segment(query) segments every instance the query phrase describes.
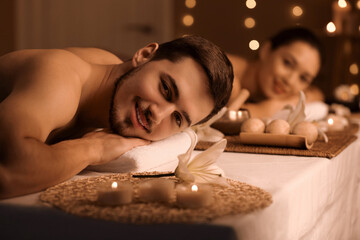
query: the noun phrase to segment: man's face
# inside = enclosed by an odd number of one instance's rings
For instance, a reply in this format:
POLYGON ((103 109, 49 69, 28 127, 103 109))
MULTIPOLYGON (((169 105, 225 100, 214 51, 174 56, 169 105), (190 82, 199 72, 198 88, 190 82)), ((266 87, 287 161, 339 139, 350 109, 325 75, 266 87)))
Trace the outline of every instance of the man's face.
POLYGON ((297 41, 287 45, 282 46, 270 52, 262 61, 261 70, 259 74, 259 84, 265 96, 269 98, 273 98, 286 97, 294 94, 306 88, 310 85, 320 69, 320 55, 317 49, 316 49, 307 43, 302 41, 297 41))
POLYGON ((207 85, 207 77, 203 69, 197 62, 190 58, 184 58, 175 63, 168 60, 151 61, 142 65, 122 79, 114 95, 110 119, 112 130, 121 135, 131 137, 138 137, 149 140, 160 140, 176 133, 198 122, 207 116, 212 110, 214 106, 213 99, 209 92, 207 85))

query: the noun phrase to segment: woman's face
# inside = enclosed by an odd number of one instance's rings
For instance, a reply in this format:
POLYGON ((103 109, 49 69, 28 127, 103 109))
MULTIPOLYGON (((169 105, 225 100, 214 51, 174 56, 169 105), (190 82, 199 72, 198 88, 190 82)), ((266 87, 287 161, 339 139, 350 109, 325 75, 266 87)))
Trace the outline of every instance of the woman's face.
POLYGON ((308 87, 319 72, 321 62, 318 50, 307 43, 299 40, 286 45, 281 46, 275 50, 267 49, 260 58, 260 66, 258 78, 258 85, 266 98, 281 98, 293 95, 308 87))

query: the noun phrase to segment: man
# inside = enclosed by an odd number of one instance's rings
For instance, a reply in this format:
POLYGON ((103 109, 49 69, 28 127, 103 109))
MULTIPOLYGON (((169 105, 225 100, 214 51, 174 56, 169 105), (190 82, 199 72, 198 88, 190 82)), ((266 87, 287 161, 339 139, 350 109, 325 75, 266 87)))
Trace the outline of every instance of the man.
POLYGON ((68 179, 75 175, 89 165, 103 164, 116 158, 132 148, 165 138, 195 124, 206 121, 219 111, 227 102, 231 93, 233 76, 232 65, 222 50, 209 41, 197 36, 187 36, 160 45, 153 43, 137 51, 130 61, 123 62, 114 55, 104 50, 77 48, 42 50, 23 50, 10 53, 0 57, 0 100, 0 199, 39 191, 68 179), (93 131, 99 128, 111 129, 113 131, 93 131))

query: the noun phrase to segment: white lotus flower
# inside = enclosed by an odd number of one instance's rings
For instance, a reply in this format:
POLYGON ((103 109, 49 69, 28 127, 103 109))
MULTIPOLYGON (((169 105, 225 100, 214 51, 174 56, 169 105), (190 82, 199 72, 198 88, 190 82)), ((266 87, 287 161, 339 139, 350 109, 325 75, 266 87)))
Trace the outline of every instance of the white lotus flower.
POLYGON ((206 150, 198 154, 198 155, 191 159, 191 156, 197 142, 197 136, 194 131, 190 130, 186 132, 188 132, 191 138, 192 142, 191 146, 187 152, 178 156, 179 162, 178 166, 175 171, 175 176, 176 176, 186 182, 205 183, 213 183, 223 185, 229 185, 224 177, 224 171, 216 165, 216 161, 220 155, 224 150, 226 146, 227 141, 226 139, 222 139, 206 150))

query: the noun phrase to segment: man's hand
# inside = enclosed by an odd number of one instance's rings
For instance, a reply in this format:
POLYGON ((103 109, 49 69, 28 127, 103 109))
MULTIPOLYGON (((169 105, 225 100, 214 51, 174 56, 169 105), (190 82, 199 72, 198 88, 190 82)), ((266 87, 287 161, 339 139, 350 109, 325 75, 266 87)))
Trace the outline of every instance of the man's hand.
POLYGON ((112 133, 107 130, 96 130, 86 134, 83 138, 88 140, 95 141, 96 147, 99 151, 100 155, 97 160, 90 163, 90 165, 101 165, 113 160, 135 147, 145 145, 150 143, 150 141, 142 139, 136 138, 126 138, 112 133))

